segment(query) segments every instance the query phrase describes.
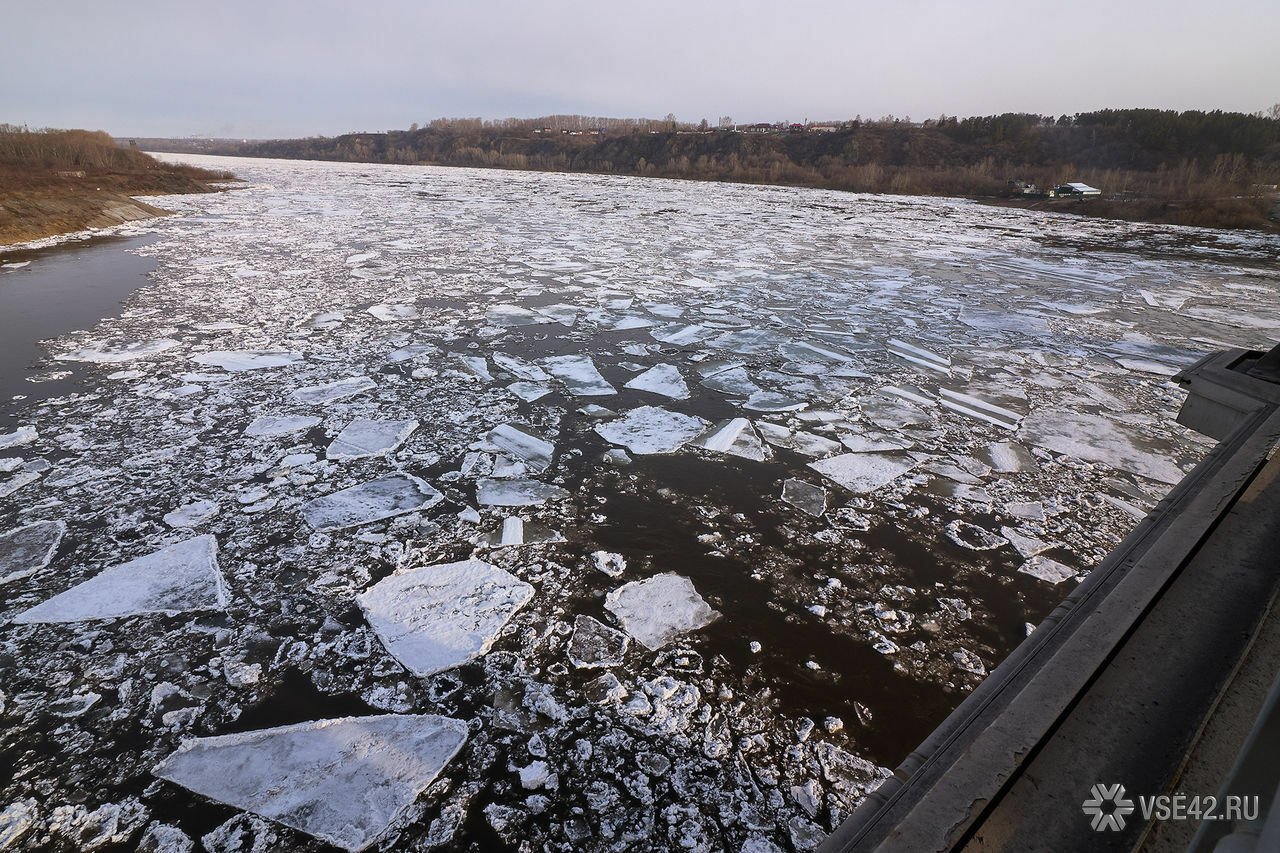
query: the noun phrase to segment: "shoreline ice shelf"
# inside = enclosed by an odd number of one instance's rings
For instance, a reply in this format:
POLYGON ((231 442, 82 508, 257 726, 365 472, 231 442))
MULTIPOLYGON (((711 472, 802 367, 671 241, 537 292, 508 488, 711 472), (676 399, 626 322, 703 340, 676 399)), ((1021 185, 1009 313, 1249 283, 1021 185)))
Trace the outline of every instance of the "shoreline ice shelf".
POLYGON ((491 849, 497 843, 551 850, 811 850, 1042 619, 1209 446, 1172 420, 1182 396, 1166 379, 1206 350, 1257 345, 1280 324, 1280 265, 1275 238, 1013 212, 947 199, 887 198, 798 189, 526 173, 245 160, 208 162, 247 177, 247 188, 217 196, 165 197, 178 214, 151 224, 156 271, 118 317, 48 343, 48 363, 78 362, 87 380, 76 394, 8 404, 18 420, 0 436, 1 756, 15 771, 0 791, 0 829, 21 849, 99 849, 128 842, 149 849, 491 849), (330 772, 379 804, 359 823, 321 778, 330 772), (297 768, 247 766, 254 745, 299 750, 297 768), (284 778, 307 781, 292 798, 274 795, 284 778))

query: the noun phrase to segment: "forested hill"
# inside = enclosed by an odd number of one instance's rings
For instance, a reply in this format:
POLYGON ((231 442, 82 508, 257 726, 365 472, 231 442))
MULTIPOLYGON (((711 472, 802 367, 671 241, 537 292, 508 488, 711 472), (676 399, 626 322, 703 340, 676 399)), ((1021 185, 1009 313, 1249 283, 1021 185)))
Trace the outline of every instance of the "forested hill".
POLYGON ((1013 178, 1046 187, 1079 180, 1104 190, 1104 198, 1090 201, 1097 206, 1127 208, 1106 214, 1191 224, 1271 227, 1269 185, 1280 184, 1280 119, 1237 113, 1134 109, 1100 111, 1056 118, 1025 114, 940 119, 917 123, 891 119, 812 125, 700 128, 668 122, 606 121, 573 116, 496 122, 440 120, 404 131, 254 142, 138 140, 146 148, 269 157, 583 172, 815 186, 842 190, 984 197, 1004 195, 1013 178))

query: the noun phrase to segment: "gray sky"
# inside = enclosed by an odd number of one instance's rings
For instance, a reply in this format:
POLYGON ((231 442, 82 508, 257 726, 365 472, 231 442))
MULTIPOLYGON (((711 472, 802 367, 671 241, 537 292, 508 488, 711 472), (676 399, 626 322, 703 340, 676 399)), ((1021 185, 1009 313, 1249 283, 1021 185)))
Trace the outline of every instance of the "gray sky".
POLYGON ((729 115, 739 122, 895 116, 975 115, 1015 111, 1058 115, 1106 107, 1259 111, 1280 100, 1280 3, 1275 0, 1056 0, 863 0, 578 2, 390 0, 254 0, 92 2, 0 0, 0 122, 107 130, 117 135, 269 137, 402 128, 440 116, 531 117, 557 113, 659 118, 671 111, 684 122, 729 115))

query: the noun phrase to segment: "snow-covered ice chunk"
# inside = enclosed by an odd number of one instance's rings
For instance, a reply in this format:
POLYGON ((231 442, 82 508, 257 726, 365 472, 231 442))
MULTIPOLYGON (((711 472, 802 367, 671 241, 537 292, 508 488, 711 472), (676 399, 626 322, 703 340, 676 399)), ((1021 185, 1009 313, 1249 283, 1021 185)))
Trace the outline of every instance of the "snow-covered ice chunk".
POLYGON ((821 347, 802 341, 797 342, 788 342, 780 345, 779 350, 783 356, 789 360, 797 362, 807 362, 831 364, 844 364, 853 360, 852 356, 827 347, 821 347))
POLYGON ((180 507, 164 515, 162 520, 172 528, 193 528, 214 517, 219 513, 219 505, 211 500, 200 500, 180 507))
POLYGON ((745 369, 739 366, 727 369, 713 374, 702 380, 701 385, 706 388, 730 395, 748 396, 761 392, 761 388, 753 382, 745 369))
POLYGON ((391 352, 387 358, 390 363, 399 363, 407 361, 420 360, 423 356, 439 354, 439 350, 435 345, 423 343, 416 343, 403 346, 391 352))
POLYGON ((493 548, 527 545, 557 543, 566 541, 564 536, 557 531, 532 522, 526 523, 521 517, 512 516, 504 519, 502 527, 484 537, 483 542, 493 548))
POLYGON ((75 350, 55 357, 57 360, 112 364, 130 361, 164 352, 178 345, 178 341, 166 338, 130 344, 122 347, 101 349, 85 348, 75 350))
POLYGON ((536 474, 546 470, 551 464, 555 448, 553 444, 522 431, 511 424, 503 424, 491 430, 481 437, 486 449, 501 452, 524 461, 529 472, 536 474))
POLYGON ((622 665, 629 641, 628 635, 607 626, 592 617, 580 614, 575 619, 574 630, 567 652, 570 663, 576 668, 600 668, 622 665))
POLYGON ((577 396, 602 396, 616 394, 616 389, 604 379, 589 356, 583 355, 565 355, 545 358, 540 361, 551 374, 561 381, 570 393, 577 396))
POLYGON ((551 378, 549 374, 539 366, 501 352, 493 352, 492 357, 494 362, 500 367, 519 379, 531 382, 545 382, 551 378))
POLYGON ((746 418, 736 418, 719 422, 690 444, 712 451, 729 454, 757 461, 762 461, 771 455, 746 418))
POLYGON ((986 455, 987 460, 994 471, 1001 473, 1015 473, 1037 470, 1038 466, 1034 458, 1026 448, 1015 442, 990 443, 986 455))
POLYGON ((443 500, 443 495, 423 480, 405 473, 393 473, 368 482, 349 487, 333 493, 310 500, 302 506, 300 512, 309 525, 319 531, 329 531, 367 524, 410 512, 426 509, 443 500))
POLYGON ((1060 543, 1045 542, 1033 537, 1027 536, 1008 526, 1002 526, 1000 532, 1023 558, 1030 558, 1060 545, 1060 543))
POLYGON ((0 450, 3 450, 26 445, 33 443, 38 439, 38 432, 34 426, 28 426, 19 427, 13 432, 5 434, 0 434, 0 450))
POLYGON ((695 343, 708 335, 708 331, 705 327, 695 324, 670 324, 651 331, 650 335, 656 340, 678 346, 683 346, 695 343))
POLYGON ((387 454, 399 447, 417 428, 418 420, 380 420, 356 419, 344 428, 326 449, 326 456, 333 460, 348 460, 387 454))
POLYGON ((799 401, 779 393, 762 391, 757 391, 749 396, 743 407, 749 410, 764 412, 785 412, 796 411, 806 408, 808 403, 803 401, 799 401))
POLYGON ((328 403, 366 391, 376 387, 376 382, 368 376, 349 377, 318 385, 296 389, 292 393, 292 398, 302 403, 319 404, 328 403))
POLYGON ((781 499, 791 505, 814 517, 820 516, 825 512, 826 504, 826 492, 823 488, 795 478, 790 478, 784 481, 781 499))
POLYGON ((773 446, 794 451, 810 457, 822 457, 841 449, 841 443, 807 432, 795 431, 763 420, 756 422, 756 427, 764 440, 773 446))
POLYGON ((216 801, 257 814, 350 851, 364 850, 398 820, 455 756, 469 738, 466 722, 439 715, 387 715, 341 718, 219 736, 190 739, 153 769, 153 774, 216 801))
POLYGON ((882 453, 848 453, 810 463, 809 467, 841 486, 857 494, 873 491, 891 482, 916 467, 918 461, 908 456, 882 453))
POLYGON ((605 608, 617 617, 624 630, 648 649, 656 650, 686 632, 696 630, 713 622, 720 614, 711 608, 698 593, 689 579, 673 573, 664 573, 639 581, 628 583, 606 595, 605 608))
POLYGON ((383 322, 392 322, 403 320, 415 319, 418 315, 418 310, 414 305, 400 304, 383 304, 374 304, 366 309, 368 313, 383 322))
POLYGON ((41 476, 39 472, 33 471, 24 471, 6 480, 0 482, 0 499, 8 497, 15 493, 22 488, 38 480, 41 476))
POLYGON ((27 577, 44 568, 50 563, 66 531, 66 524, 61 521, 38 521, 0 534, 0 584, 27 577))
POLYGON ((534 595, 533 587, 501 569, 476 559, 401 570, 378 582, 356 598, 370 624, 388 650, 404 666, 420 678, 454 667, 485 653, 508 620, 534 595))
POLYGON ((214 536, 204 535, 173 544, 147 555, 107 569, 90 579, 14 617, 13 621, 19 623, 56 623, 113 618, 148 613, 174 613, 198 610, 225 609, 228 597, 216 556, 217 545, 214 536))
POLYGON ((519 381, 507 386, 507 390, 511 391, 513 394, 526 402, 532 402, 550 393, 551 389, 550 386, 544 383, 519 381))
POLYGON ((971 523, 957 519, 948 523, 946 527, 946 533, 949 539, 962 547, 972 550, 991 550, 1007 544, 1006 539, 971 523))
POLYGON ((1075 570, 1059 562, 1040 555, 1032 557, 1019 567, 1018 572, 1026 574, 1051 584, 1056 585, 1079 574, 1075 570))
POLYGON ((858 453, 872 453, 910 449, 911 442, 898 436, 874 431, 865 431, 857 434, 847 433, 840 435, 841 444, 851 452, 858 453))
POLYGON ((690 395, 689 389, 678 369, 671 365, 659 364, 647 370, 626 383, 624 387, 631 389, 647 391, 674 399, 687 399, 690 395))
POLYGON ((645 406, 631 410, 616 420, 594 427, 596 432, 612 443, 624 446, 634 454, 672 453, 699 435, 707 426, 707 422, 697 417, 673 412, 657 407, 645 406))
POLYGON ((1178 483, 1184 477, 1182 470, 1170 460, 1165 447, 1145 436, 1137 428, 1092 414, 1062 410, 1041 410, 1032 414, 1023 422, 1020 434, 1029 442, 1059 453, 1066 454, 1088 461, 1101 463, 1171 485, 1178 483))
POLYGON ((889 352, 915 365, 933 370, 948 376, 951 376, 951 359, 896 339, 890 338, 886 347, 889 352))
POLYGON ((621 576, 626 570, 626 561, 623 555, 616 553, 601 550, 593 552, 591 556, 593 566, 599 571, 612 577, 621 576))
POLYGON ((543 317, 531 310, 520 306, 508 304, 489 306, 486 310, 485 320, 489 323, 500 326, 511 326, 534 325, 548 322, 547 318, 543 317))
POLYGON ((522 479, 503 480, 499 479, 482 479, 477 481, 477 503, 487 506, 529 506, 540 505, 552 500, 562 500, 569 497, 569 493, 562 488, 534 480, 522 479))
POLYGON ((282 435, 308 430, 316 426, 321 422, 321 418, 314 416, 300 416, 284 415, 282 416, 260 416, 247 426, 243 434, 252 437, 262 437, 282 435))
POLYGON ((234 372, 281 367, 291 365, 303 360, 301 353, 280 351, 214 351, 193 356, 192 360, 202 365, 219 367, 228 372, 234 372))
POLYGON ((486 359, 480 356, 469 356, 458 353, 450 353, 450 358, 454 363, 455 367, 465 375, 487 382, 493 379, 488 367, 486 359))
POLYGON ((942 388, 940 392, 940 402, 942 406, 973 418, 1007 429, 1016 429, 1023 415, 1007 408, 996 405, 972 395, 950 389, 942 388))
POLYGON ((1031 520, 1044 520, 1045 516, 1044 508, 1042 502, 1036 501, 1034 502, 1011 502, 1005 504, 1005 510, 1011 515, 1015 517, 1031 520))

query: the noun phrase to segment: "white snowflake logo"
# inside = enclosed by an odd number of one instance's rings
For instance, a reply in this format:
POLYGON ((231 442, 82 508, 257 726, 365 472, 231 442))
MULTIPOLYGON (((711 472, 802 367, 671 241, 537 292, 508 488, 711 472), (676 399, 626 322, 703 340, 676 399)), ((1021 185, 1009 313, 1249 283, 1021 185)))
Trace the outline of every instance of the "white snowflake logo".
POLYGON ((1133 801, 1126 797, 1125 787, 1120 784, 1109 785, 1096 784, 1092 786, 1090 797, 1083 802, 1082 807, 1083 812, 1092 818, 1091 826, 1094 831, 1123 830, 1126 816, 1134 811, 1133 801), (1109 810, 1104 808, 1104 803, 1111 803, 1113 807, 1109 810))

